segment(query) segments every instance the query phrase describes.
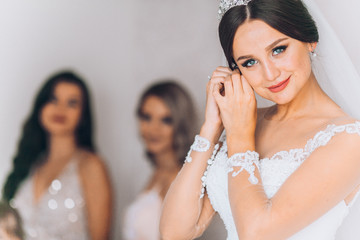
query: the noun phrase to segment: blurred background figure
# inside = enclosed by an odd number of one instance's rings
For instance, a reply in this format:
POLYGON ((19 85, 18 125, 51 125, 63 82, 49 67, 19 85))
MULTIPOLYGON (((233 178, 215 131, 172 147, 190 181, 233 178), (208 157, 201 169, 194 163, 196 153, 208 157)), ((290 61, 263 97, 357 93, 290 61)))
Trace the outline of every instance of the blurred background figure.
POLYGON ((170 185, 176 176, 183 163, 188 150, 193 141, 197 125, 197 120, 192 99, 185 89, 173 81, 163 81, 155 84, 146 89, 141 96, 137 108, 137 115, 139 126, 139 132, 144 144, 147 157, 152 164, 153 168, 152 176, 151 176, 142 192, 127 209, 124 220, 124 238, 127 240, 160 240, 159 224, 162 202, 170 185))
POLYGON ((23 236, 22 221, 18 212, 14 209, 6 202, 2 201, 1 203, 0 201, 0 240, 24 240, 23 236))
POLYGON ((23 220, 26 239, 46 240, 51 239, 81 240, 85 239, 100 240, 109 239, 112 205, 112 193, 108 176, 104 164, 96 152, 93 140, 93 125, 89 92, 83 80, 72 72, 61 72, 50 77, 40 90, 35 100, 34 105, 29 117, 25 122, 15 156, 13 160, 13 168, 7 179, 3 188, 3 198, 18 210, 23 220))

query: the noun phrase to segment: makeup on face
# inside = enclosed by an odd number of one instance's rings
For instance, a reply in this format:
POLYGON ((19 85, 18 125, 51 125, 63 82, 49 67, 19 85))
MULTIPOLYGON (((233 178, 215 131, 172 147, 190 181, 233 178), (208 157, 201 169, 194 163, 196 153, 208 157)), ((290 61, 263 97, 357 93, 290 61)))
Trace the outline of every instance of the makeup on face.
POLYGON ((44 127, 49 133, 54 134, 61 134, 65 133, 74 132, 80 120, 82 111, 82 93, 80 88, 75 84, 62 82, 57 84, 52 95, 47 103, 43 107, 41 113, 41 121, 44 127))
POLYGON ((66 116, 62 115, 56 115, 58 114, 54 115, 53 114, 52 118, 51 118, 54 123, 62 124, 66 123, 66 116))
POLYGON ((308 53, 311 49, 309 49, 309 43, 302 42, 285 35, 260 20, 253 20, 245 23, 238 28, 234 38, 233 49, 233 57, 249 83, 257 94, 278 104, 284 104, 293 100, 308 81, 311 71, 311 62, 308 53))
POLYGON ((271 91, 271 92, 276 93, 281 91, 285 89, 289 82, 290 81, 290 77, 285 80, 277 84, 273 85, 267 88, 271 91))
POLYGON ((167 149, 171 149, 173 140, 173 125, 174 120, 171 115, 171 111, 162 99, 158 97, 154 96, 149 96, 144 102, 141 109, 139 116, 140 129, 140 133, 145 143, 148 152, 155 154, 162 152, 167 149))

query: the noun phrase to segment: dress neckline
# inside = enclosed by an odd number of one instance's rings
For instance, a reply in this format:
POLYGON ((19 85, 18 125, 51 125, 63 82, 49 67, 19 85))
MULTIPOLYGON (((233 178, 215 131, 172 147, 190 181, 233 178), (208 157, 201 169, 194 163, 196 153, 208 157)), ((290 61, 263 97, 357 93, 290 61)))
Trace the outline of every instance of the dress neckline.
MULTIPOLYGON (((314 134, 314 136, 308 140, 304 147, 300 148, 292 148, 288 150, 282 150, 277 152, 273 154, 269 157, 260 157, 259 161, 261 162, 265 160, 266 161, 270 161, 282 156, 287 155, 291 155, 295 156, 296 155, 300 156, 303 153, 310 153, 320 146, 315 146, 315 149, 312 145, 316 143, 317 139, 321 138, 321 135, 326 134, 331 134, 331 131, 336 128, 345 128, 350 126, 354 126, 358 124, 360 128, 360 122, 356 120, 354 122, 345 124, 337 125, 333 123, 326 126, 325 129, 320 130, 314 134)), ((293 158, 299 161, 302 162, 304 159, 297 158, 293 158)))
POLYGON ((76 160, 77 152, 70 157, 70 159, 59 173, 52 179, 50 183, 40 195, 36 200, 34 195, 35 191, 35 183, 36 171, 34 171, 30 181, 31 187, 31 201, 33 206, 38 206, 45 198, 46 200, 46 196, 49 195, 49 189, 52 185, 54 182, 54 181, 62 179, 65 174, 66 173, 74 166, 75 166, 77 161, 76 160))

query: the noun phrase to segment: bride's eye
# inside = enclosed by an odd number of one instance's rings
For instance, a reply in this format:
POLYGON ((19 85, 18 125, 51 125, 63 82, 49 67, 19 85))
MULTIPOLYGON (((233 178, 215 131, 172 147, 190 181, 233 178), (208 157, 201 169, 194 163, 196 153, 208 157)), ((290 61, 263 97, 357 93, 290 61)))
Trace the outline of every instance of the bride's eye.
POLYGON ((252 66, 256 64, 257 63, 259 62, 253 59, 250 59, 241 64, 243 67, 247 68, 252 66))
POLYGON ((281 46, 274 48, 272 52, 273 52, 273 56, 274 54, 275 56, 283 52, 287 49, 287 46, 281 46))

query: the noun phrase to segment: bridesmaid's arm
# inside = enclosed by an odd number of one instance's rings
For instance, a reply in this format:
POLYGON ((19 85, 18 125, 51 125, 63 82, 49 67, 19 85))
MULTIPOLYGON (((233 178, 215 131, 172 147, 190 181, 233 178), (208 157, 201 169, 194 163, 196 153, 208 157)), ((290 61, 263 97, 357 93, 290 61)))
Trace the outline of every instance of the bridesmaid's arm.
POLYGON ((80 162, 80 176, 82 181, 87 211, 88 228, 90 233, 91 240, 103 240, 110 239, 110 235, 112 212, 112 191, 109 177, 103 162, 99 157, 93 154, 86 154, 89 155, 80 162))

